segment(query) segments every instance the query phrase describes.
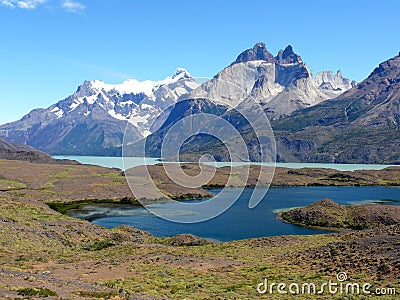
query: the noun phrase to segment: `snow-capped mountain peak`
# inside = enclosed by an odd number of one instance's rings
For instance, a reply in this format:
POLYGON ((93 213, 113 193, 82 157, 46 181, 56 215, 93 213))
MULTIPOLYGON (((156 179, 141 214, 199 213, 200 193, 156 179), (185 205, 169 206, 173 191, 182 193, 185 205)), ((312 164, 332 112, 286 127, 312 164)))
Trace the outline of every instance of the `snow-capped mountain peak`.
POLYGON ((178 79, 178 80, 182 78, 189 78, 193 77, 191 75, 186 69, 182 68, 177 68, 172 76, 172 79, 178 79))
POLYGON ((97 80, 85 81, 82 85, 78 87, 76 94, 78 96, 84 97, 91 96, 100 92, 108 93, 112 92, 116 92, 121 95, 130 94, 139 94, 143 93, 147 96, 152 96, 155 89, 159 88, 160 86, 173 84, 180 80, 192 79, 191 75, 186 69, 182 68, 177 68, 173 75, 166 78, 162 80, 157 81, 147 80, 143 81, 139 81, 135 79, 127 79, 121 83, 117 84, 108 84, 101 80, 97 80))
POLYGON ((133 125, 136 138, 139 139, 150 134, 159 125, 153 125, 158 115, 178 100, 184 94, 199 86, 185 69, 178 68, 172 75, 162 80, 155 81, 149 80, 141 81, 134 79, 128 79, 120 83, 112 84, 99 80, 84 81, 72 95, 52 105, 46 109, 38 109, 31 112, 19 121, 14 122, 19 132, 15 138, 18 141, 23 143, 28 142, 36 145, 35 134, 39 132, 46 132, 51 131, 52 138, 46 139, 46 144, 38 147, 49 152, 59 151, 60 147, 67 153, 79 153, 79 149, 89 143, 97 144, 92 150, 83 153, 91 154, 97 151, 96 147, 102 147, 104 155, 110 155, 107 149, 112 148, 121 142, 121 135, 124 131, 127 121, 133 125), (23 139, 18 138, 21 132, 23 139), (73 144, 77 147, 69 147, 73 144), (80 135, 85 137, 80 139, 80 135))
MULTIPOLYGON (((154 81, 151 80, 139 81, 135 79, 128 79, 121 83, 117 84, 109 84, 99 80, 86 81, 78 88, 77 92, 65 100, 62 106, 64 107, 69 103, 68 112, 84 110, 83 114, 87 117, 91 114, 92 106, 99 106, 107 112, 112 117, 116 119, 129 121, 136 126, 138 126, 138 130, 144 135, 148 134, 149 130, 147 127, 151 125, 151 120, 147 120, 148 116, 156 114, 159 110, 164 109, 178 100, 180 96, 189 92, 198 86, 188 71, 182 68, 177 68, 173 75, 162 80, 154 81), (140 118, 140 122, 136 121, 140 118)), ((64 113, 58 106, 51 110, 57 118, 63 117, 64 113)))

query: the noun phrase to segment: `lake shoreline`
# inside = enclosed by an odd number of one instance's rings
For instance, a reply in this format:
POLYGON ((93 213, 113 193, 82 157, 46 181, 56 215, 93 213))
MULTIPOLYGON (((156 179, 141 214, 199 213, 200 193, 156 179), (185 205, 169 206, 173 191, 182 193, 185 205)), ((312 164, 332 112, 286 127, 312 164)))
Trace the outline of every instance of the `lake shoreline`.
MULTIPOLYGON (((130 157, 126 158, 118 157, 92 156, 81 156, 59 155, 52 155, 53 158, 62 160, 63 159, 76 160, 82 164, 95 165, 111 168, 126 169, 146 164, 147 165, 153 165, 165 163, 169 162, 159 158, 146 157, 148 158, 136 157, 130 157), (123 164, 126 164, 126 168, 124 168, 123 164)), ((265 163, 262 165, 273 166, 280 168, 299 169, 304 168, 333 169, 339 171, 371 170, 380 170, 391 167, 400 167, 400 165, 384 164, 351 164, 329 163, 287 163, 278 162, 274 163, 265 163)), ((216 166, 219 167, 229 166, 230 162, 216 162, 216 166)), ((239 162, 233 162, 232 167, 245 165, 245 163, 239 162)), ((263 163, 250 162, 249 165, 259 165, 263 163)), ((180 164, 188 164, 195 163, 197 162, 180 162, 180 164)))

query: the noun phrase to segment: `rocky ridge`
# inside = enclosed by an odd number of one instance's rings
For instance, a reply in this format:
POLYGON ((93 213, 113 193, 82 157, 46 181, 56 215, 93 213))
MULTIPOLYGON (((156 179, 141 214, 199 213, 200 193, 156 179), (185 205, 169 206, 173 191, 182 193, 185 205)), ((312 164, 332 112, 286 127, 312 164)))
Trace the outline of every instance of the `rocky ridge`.
POLYGON ((21 160, 30 162, 35 163, 58 164, 79 164, 78 162, 70 160, 58 160, 54 159, 50 156, 31 147, 26 145, 11 143, 9 143, 4 140, 0 138, 0 159, 13 160, 21 160))

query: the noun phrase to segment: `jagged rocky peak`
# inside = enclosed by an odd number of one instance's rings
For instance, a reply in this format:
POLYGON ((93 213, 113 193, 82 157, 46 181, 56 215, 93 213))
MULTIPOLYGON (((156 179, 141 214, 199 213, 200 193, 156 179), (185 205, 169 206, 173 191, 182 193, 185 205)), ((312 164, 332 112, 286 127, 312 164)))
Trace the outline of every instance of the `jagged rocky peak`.
POLYGON ((282 65, 289 64, 298 64, 303 63, 302 58, 294 52, 293 47, 289 44, 284 50, 280 50, 277 56, 275 58, 267 49, 265 43, 260 42, 254 45, 254 47, 246 50, 239 55, 234 63, 238 63, 252 61, 261 60, 265 61, 269 63, 277 63, 282 65))
POLYGON ((317 73, 315 77, 315 82, 319 88, 324 90, 338 92, 343 92, 353 87, 357 84, 356 82, 349 79, 343 77, 341 70, 337 70, 336 76, 332 71, 322 71, 317 73))
POLYGON ((291 45, 289 45, 283 50, 281 50, 279 51, 277 56, 276 57, 277 62, 280 64, 290 64, 303 63, 302 58, 298 55, 294 53, 293 48, 291 45))
POLYGON ((76 93, 84 95, 88 95, 92 94, 100 88, 101 88, 101 85, 104 85, 104 82, 99 80, 92 80, 94 81, 89 80, 85 80, 82 85, 78 86, 76 93))
POLYGON ((378 67, 376 67, 368 77, 356 86, 359 90, 363 89, 370 90, 376 89, 378 85, 382 85, 383 87, 388 86, 395 85, 399 85, 400 81, 400 54, 384 62, 380 63, 378 67))
POLYGON ((377 76, 386 77, 384 76, 398 77, 400 72, 399 73, 400 63, 400 52, 399 55, 392 58, 386 61, 381 63, 377 68, 375 68, 369 77, 377 76))
POLYGON ((172 76, 172 79, 191 79, 192 77, 191 75, 186 69, 182 68, 177 68, 172 76))
POLYGON ((230 106, 235 106, 249 97, 263 103, 270 113, 271 118, 290 114, 294 111, 313 105, 336 96, 352 87, 352 82, 342 77, 340 71, 336 76, 331 72, 318 75, 319 84, 314 77, 300 56, 295 53, 293 47, 289 45, 279 51, 275 58, 268 51, 264 43, 257 43, 254 47, 246 50, 239 55, 235 62, 217 74, 214 79, 203 84, 200 88, 191 93, 192 97, 201 95, 228 102, 230 106))
POLYGON ((260 42, 256 44, 255 43, 254 47, 246 50, 239 55, 234 63, 249 62, 247 61, 263 60, 270 63, 275 63, 275 58, 267 49, 265 43, 260 42))

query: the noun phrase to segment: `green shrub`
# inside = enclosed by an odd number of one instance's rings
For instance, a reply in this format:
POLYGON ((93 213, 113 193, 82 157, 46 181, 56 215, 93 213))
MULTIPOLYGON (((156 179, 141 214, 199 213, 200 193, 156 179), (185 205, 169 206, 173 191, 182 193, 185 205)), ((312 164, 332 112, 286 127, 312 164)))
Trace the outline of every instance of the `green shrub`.
POLYGON ((52 296, 57 297, 57 294, 53 291, 49 289, 45 288, 20 288, 22 289, 18 289, 18 295, 23 296, 31 296, 48 297, 52 296))

